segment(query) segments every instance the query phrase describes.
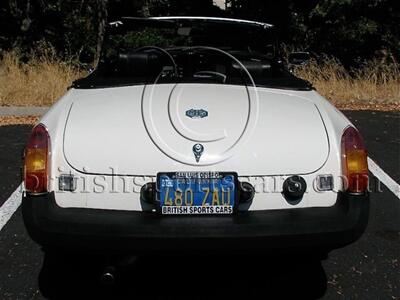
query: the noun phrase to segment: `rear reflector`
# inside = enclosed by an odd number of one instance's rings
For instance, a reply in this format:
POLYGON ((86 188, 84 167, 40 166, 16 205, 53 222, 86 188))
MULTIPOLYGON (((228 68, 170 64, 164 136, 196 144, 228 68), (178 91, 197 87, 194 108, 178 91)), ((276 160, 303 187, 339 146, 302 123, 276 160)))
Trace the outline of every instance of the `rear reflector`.
POLYGON ((348 127, 344 132, 342 138, 341 144, 342 156, 342 162, 343 174, 345 177, 347 184, 347 190, 352 193, 363 193, 367 190, 368 186, 368 173, 367 154, 362 137, 356 129, 352 127, 348 127))
POLYGON ((64 174, 59 176, 59 190, 62 191, 69 191, 71 192, 76 190, 77 184, 77 178, 72 175, 68 175, 64 174))
POLYGON ((321 192, 324 191, 332 191, 334 187, 334 180, 333 175, 320 175, 318 176, 317 177, 317 190, 321 192))
POLYGON ((24 175, 25 188, 27 192, 36 194, 43 193, 48 191, 49 177, 49 172, 50 140, 48 132, 45 126, 39 123, 32 131, 25 152, 24 175))

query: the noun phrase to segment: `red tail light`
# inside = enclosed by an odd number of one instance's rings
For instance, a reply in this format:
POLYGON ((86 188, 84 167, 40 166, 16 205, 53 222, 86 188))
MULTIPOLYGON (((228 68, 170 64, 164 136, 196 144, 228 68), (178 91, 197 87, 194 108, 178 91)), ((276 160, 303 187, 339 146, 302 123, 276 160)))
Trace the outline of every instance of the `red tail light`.
POLYGON ((348 127, 344 132, 342 138, 341 144, 342 152, 342 162, 343 174, 347 180, 347 190, 352 193, 362 193, 366 191, 368 187, 368 174, 367 153, 364 144, 363 139, 359 132, 353 127, 348 127))
POLYGON ((49 178, 50 146, 50 138, 47 130, 45 126, 39 123, 33 130, 30 136, 25 152, 24 177, 25 187, 26 191, 32 193, 43 193, 48 191, 49 178))

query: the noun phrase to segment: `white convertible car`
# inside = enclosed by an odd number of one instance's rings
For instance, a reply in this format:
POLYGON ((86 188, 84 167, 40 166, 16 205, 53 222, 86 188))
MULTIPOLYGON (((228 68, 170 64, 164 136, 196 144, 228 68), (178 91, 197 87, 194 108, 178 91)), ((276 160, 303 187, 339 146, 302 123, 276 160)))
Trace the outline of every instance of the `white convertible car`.
POLYGON ((155 251, 172 251, 219 250, 228 251, 292 249, 325 253, 353 242, 361 236, 367 224, 369 211, 367 154, 361 135, 344 115, 317 93, 309 83, 297 78, 288 69, 288 65, 305 63, 306 53, 292 53, 288 64, 280 58, 272 25, 257 22, 216 18, 185 17, 143 18, 123 18, 109 25, 99 66, 88 76, 75 82, 67 92, 34 127, 25 151, 25 193, 23 199, 23 217, 30 236, 46 250, 65 249, 121 250, 139 254, 155 251))

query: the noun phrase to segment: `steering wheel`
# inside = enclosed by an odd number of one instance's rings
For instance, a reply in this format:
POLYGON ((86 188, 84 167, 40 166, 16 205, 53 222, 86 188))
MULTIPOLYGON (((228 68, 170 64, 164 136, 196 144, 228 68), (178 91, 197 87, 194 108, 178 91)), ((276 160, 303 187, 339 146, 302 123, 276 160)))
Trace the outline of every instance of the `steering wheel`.
POLYGON ((145 47, 141 47, 135 50, 135 52, 140 52, 148 50, 155 50, 164 54, 169 58, 172 63, 175 77, 178 77, 178 68, 174 58, 173 57, 169 52, 162 48, 155 46, 143 46, 145 47))
POLYGON ((200 71, 193 74, 193 77, 198 78, 209 78, 211 77, 220 79, 223 82, 221 83, 225 83, 227 78, 228 77, 224 74, 219 72, 213 71, 200 71))
MULTIPOLYGON (((213 47, 203 46, 191 46, 186 48, 182 51, 195 53, 196 52, 203 52, 207 51, 219 53, 226 56, 227 57, 231 60, 238 64, 241 70, 243 70, 245 74, 249 79, 250 80, 250 84, 254 87, 256 86, 255 82, 252 76, 249 71, 241 61, 231 54, 221 49, 213 47)), ((201 71, 196 73, 193 75, 195 78, 196 74, 200 77, 211 76, 217 77, 217 76, 223 79, 223 83, 225 83, 227 78, 228 77, 224 74, 218 72, 212 71, 201 71)))

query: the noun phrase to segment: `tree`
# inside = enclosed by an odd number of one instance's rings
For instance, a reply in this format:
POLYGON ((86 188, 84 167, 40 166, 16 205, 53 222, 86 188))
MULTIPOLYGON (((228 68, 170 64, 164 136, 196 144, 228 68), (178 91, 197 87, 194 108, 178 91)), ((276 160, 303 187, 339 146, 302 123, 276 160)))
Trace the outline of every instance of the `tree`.
POLYGON ((97 40, 96 51, 94 60, 94 64, 97 65, 99 61, 103 42, 104 41, 104 37, 107 19, 108 15, 107 14, 107 0, 96 0, 97 2, 97 24, 98 22, 97 31, 97 40))
POLYGON ((400 11, 396 0, 322 0, 311 13, 309 19, 308 29, 312 34, 307 41, 310 47, 316 51, 330 54, 340 58, 345 63, 350 64, 355 60, 361 60, 371 58, 380 50, 385 49, 393 53, 398 52, 400 48, 400 32, 398 24, 400 24, 400 11))
POLYGON ((379 51, 385 50, 398 58, 400 54, 400 6, 398 0, 292 0, 270 1, 246 0, 228 0, 229 10, 232 16, 267 22, 276 25, 280 39, 287 44, 301 46, 306 50, 336 56, 347 65, 351 65, 365 59, 371 58, 379 51))
POLYGON ((40 41, 52 45, 60 56, 69 56, 84 53, 98 61, 106 23, 124 16, 194 15, 213 16, 226 16, 267 22, 276 25, 280 39, 285 43, 318 53, 323 53, 335 56, 349 65, 361 60, 373 57, 378 52, 391 54, 398 59, 400 55, 400 6, 398 0, 282 0, 278 1, 240 0, 228 0, 228 11, 223 11, 213 5, 213 0, 116 0, 112 1, 104 0, 5 0, 0 2, 0 50, 19 48, 22 53, 30 53, 40 41))

